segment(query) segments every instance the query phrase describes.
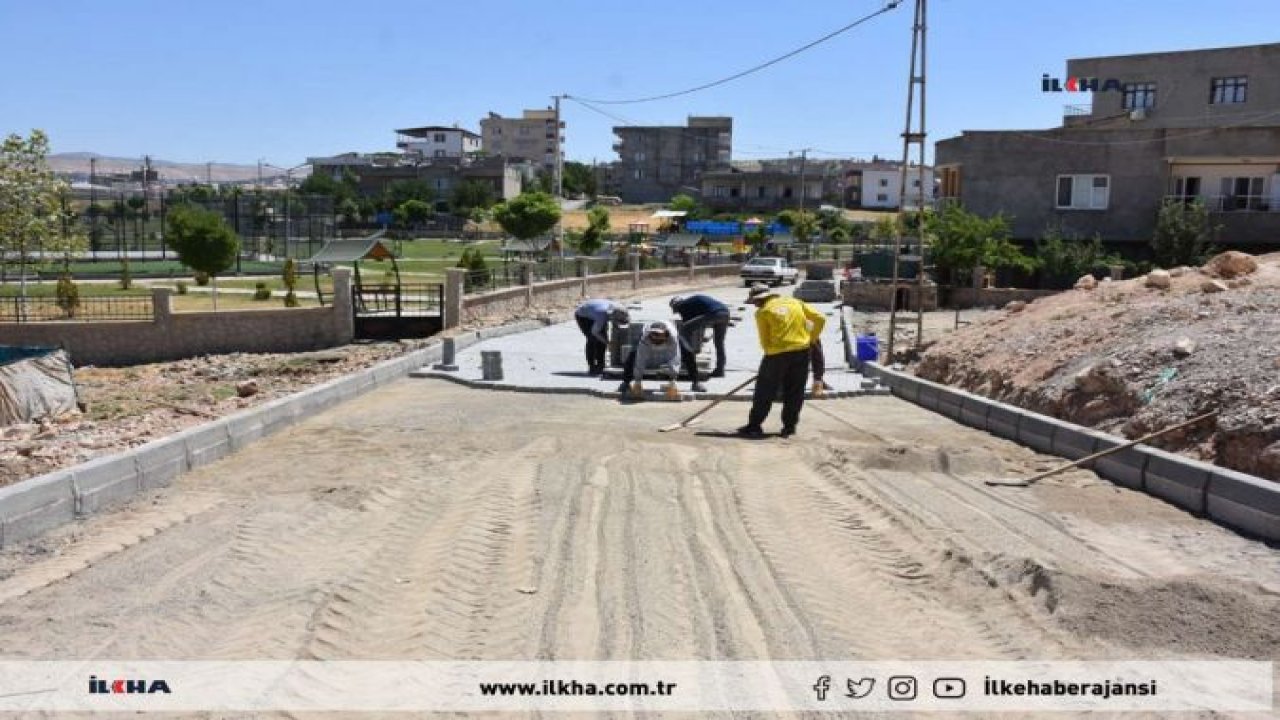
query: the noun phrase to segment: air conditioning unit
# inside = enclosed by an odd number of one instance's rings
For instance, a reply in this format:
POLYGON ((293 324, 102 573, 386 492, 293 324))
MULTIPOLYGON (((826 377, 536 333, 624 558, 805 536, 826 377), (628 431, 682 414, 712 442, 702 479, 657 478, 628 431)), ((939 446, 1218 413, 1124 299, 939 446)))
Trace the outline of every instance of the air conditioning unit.
POLYGON ((1129 116, 1132 121, 1137 121, 1146 120, 1148 111, 1147 108, 1135 108, 1130 111, 1129 116))

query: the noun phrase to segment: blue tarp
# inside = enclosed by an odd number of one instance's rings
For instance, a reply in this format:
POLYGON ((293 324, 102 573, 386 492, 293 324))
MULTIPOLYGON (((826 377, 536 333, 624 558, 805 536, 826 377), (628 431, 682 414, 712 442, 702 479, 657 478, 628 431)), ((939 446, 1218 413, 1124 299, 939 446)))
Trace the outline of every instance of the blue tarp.
POLYGON ((35 357, 41 357, 57 351, 57 348, 49 347, 27 346, 8 346, 0 345, 0 365, 4 365, 35 357))
MULTIPOLYGON (((743 223, 731 221, 718 221, 697 220, 685 222, 685 232, 716 236, 730 236, 743 234, 744 230, 743 223)), ((771 235, 778 234, 783 234, 787 232, 786 228, 777 222, 774 222, 765 227, 766 233, 771 235)))

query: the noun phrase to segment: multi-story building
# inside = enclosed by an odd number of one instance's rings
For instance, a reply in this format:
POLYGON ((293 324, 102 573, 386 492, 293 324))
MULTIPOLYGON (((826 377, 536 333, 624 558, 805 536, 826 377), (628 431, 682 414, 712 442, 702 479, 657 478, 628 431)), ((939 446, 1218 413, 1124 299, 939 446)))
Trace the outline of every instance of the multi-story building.
MULTIPOLYGON (((901 164, 876 159, 870 162, 846 159, 805 160, 800 157, 737 163, 729 170, 704 173, 701 191, 704 203, 716 210, 764 211, 803 207, 813 209, 823 204, 854 208, 895 209, 901 207, 901 164)), ((921 186, 918 166, 909 166, 906 207, 916 207, 920 204, 921 186)), ((926 205, 933 201, 933 170, 925 167, 923 188, 926 205)))
POLYGON ((397 136, 397 147, 407 154, 413 154, 423 158, 472 158, 481 151, 481 135, 457 127, 427 126, 423 127, 396 130, 397 136))
POLYGON ((676 194, 700 191, 705 173, 730 170, 732 137, 732 117, 690 116, 686 126, 621 126, 612 128, 619 141, 613 146, 620 159, 611 170, 609 194, 620 196, 625 202, 638 203, 666 202, 676 194))
POLYGON ((565 126, 555 109, 548 108, 544 110, 524 110, 522 118, 505 118, 493 112, 480 121, 482 148, 485 154, 492 156, 500 155, 515 163, 531 163, 549 173, 554 173, 559 157, 563 155, 563 130, 565 126))
POLYGON ((1089 58, 1068 60, 1066 79, 1044 77, 1041 91, 1061 91, 1067 101, 1062 126, 1046 130, 1010 131, 965 131, 961 136, 936 143, 936 159, 943 201, 957 201, 981 215, 1002 213, 1011 218, 1015 238, 1034 239, 1053 226, 1069 236, 1099 236, 1110 244, 1135 248, 1151 240, 1160 203, 1170 199, 1205 202, 1213 224, 1220 229, 1216 242, 1222 246, 1280 245, 1280 43, 1253 46, 1089 58))

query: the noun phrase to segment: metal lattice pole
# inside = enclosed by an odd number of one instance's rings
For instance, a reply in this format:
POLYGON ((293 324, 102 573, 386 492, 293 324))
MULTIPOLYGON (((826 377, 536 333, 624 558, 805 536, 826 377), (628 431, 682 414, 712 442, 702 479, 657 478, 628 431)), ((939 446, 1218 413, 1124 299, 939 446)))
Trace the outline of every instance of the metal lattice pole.
MULTIPOLYGON (((926 6, 927 0, 916 0, 913 27, 912 48, 903 139, 903 152, 900 173, 900 192, 899 199, 900 215, 905 215, 905 204, 907 200, 909 165, 912 145, 918 148, 918 172, 920 196, 917 207, 917 229, 920 259, 916 277, 916 347, 921 343, 923 335, 923 311, 925 268, 924 228, 925 158, 925 110, 926 6)), ((895 233, 893 268, 890 302, 890 319, 885 362, 892 364, 898 330, 899 294, 901 286, 901 260, 904 223, 899 223, 895 233)))

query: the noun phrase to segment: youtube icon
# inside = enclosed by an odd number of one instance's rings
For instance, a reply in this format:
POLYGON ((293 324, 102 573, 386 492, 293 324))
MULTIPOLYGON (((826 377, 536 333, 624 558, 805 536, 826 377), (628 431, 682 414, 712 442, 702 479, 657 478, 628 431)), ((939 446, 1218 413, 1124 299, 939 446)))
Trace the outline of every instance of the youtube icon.
POLYGON ((936 678, 933 684, 933 694, 936 698, 943 699, 952 699, 963 698, 966 693, 966 684, 964 680, 960 678, 949 677, 951 678, 936 678))

